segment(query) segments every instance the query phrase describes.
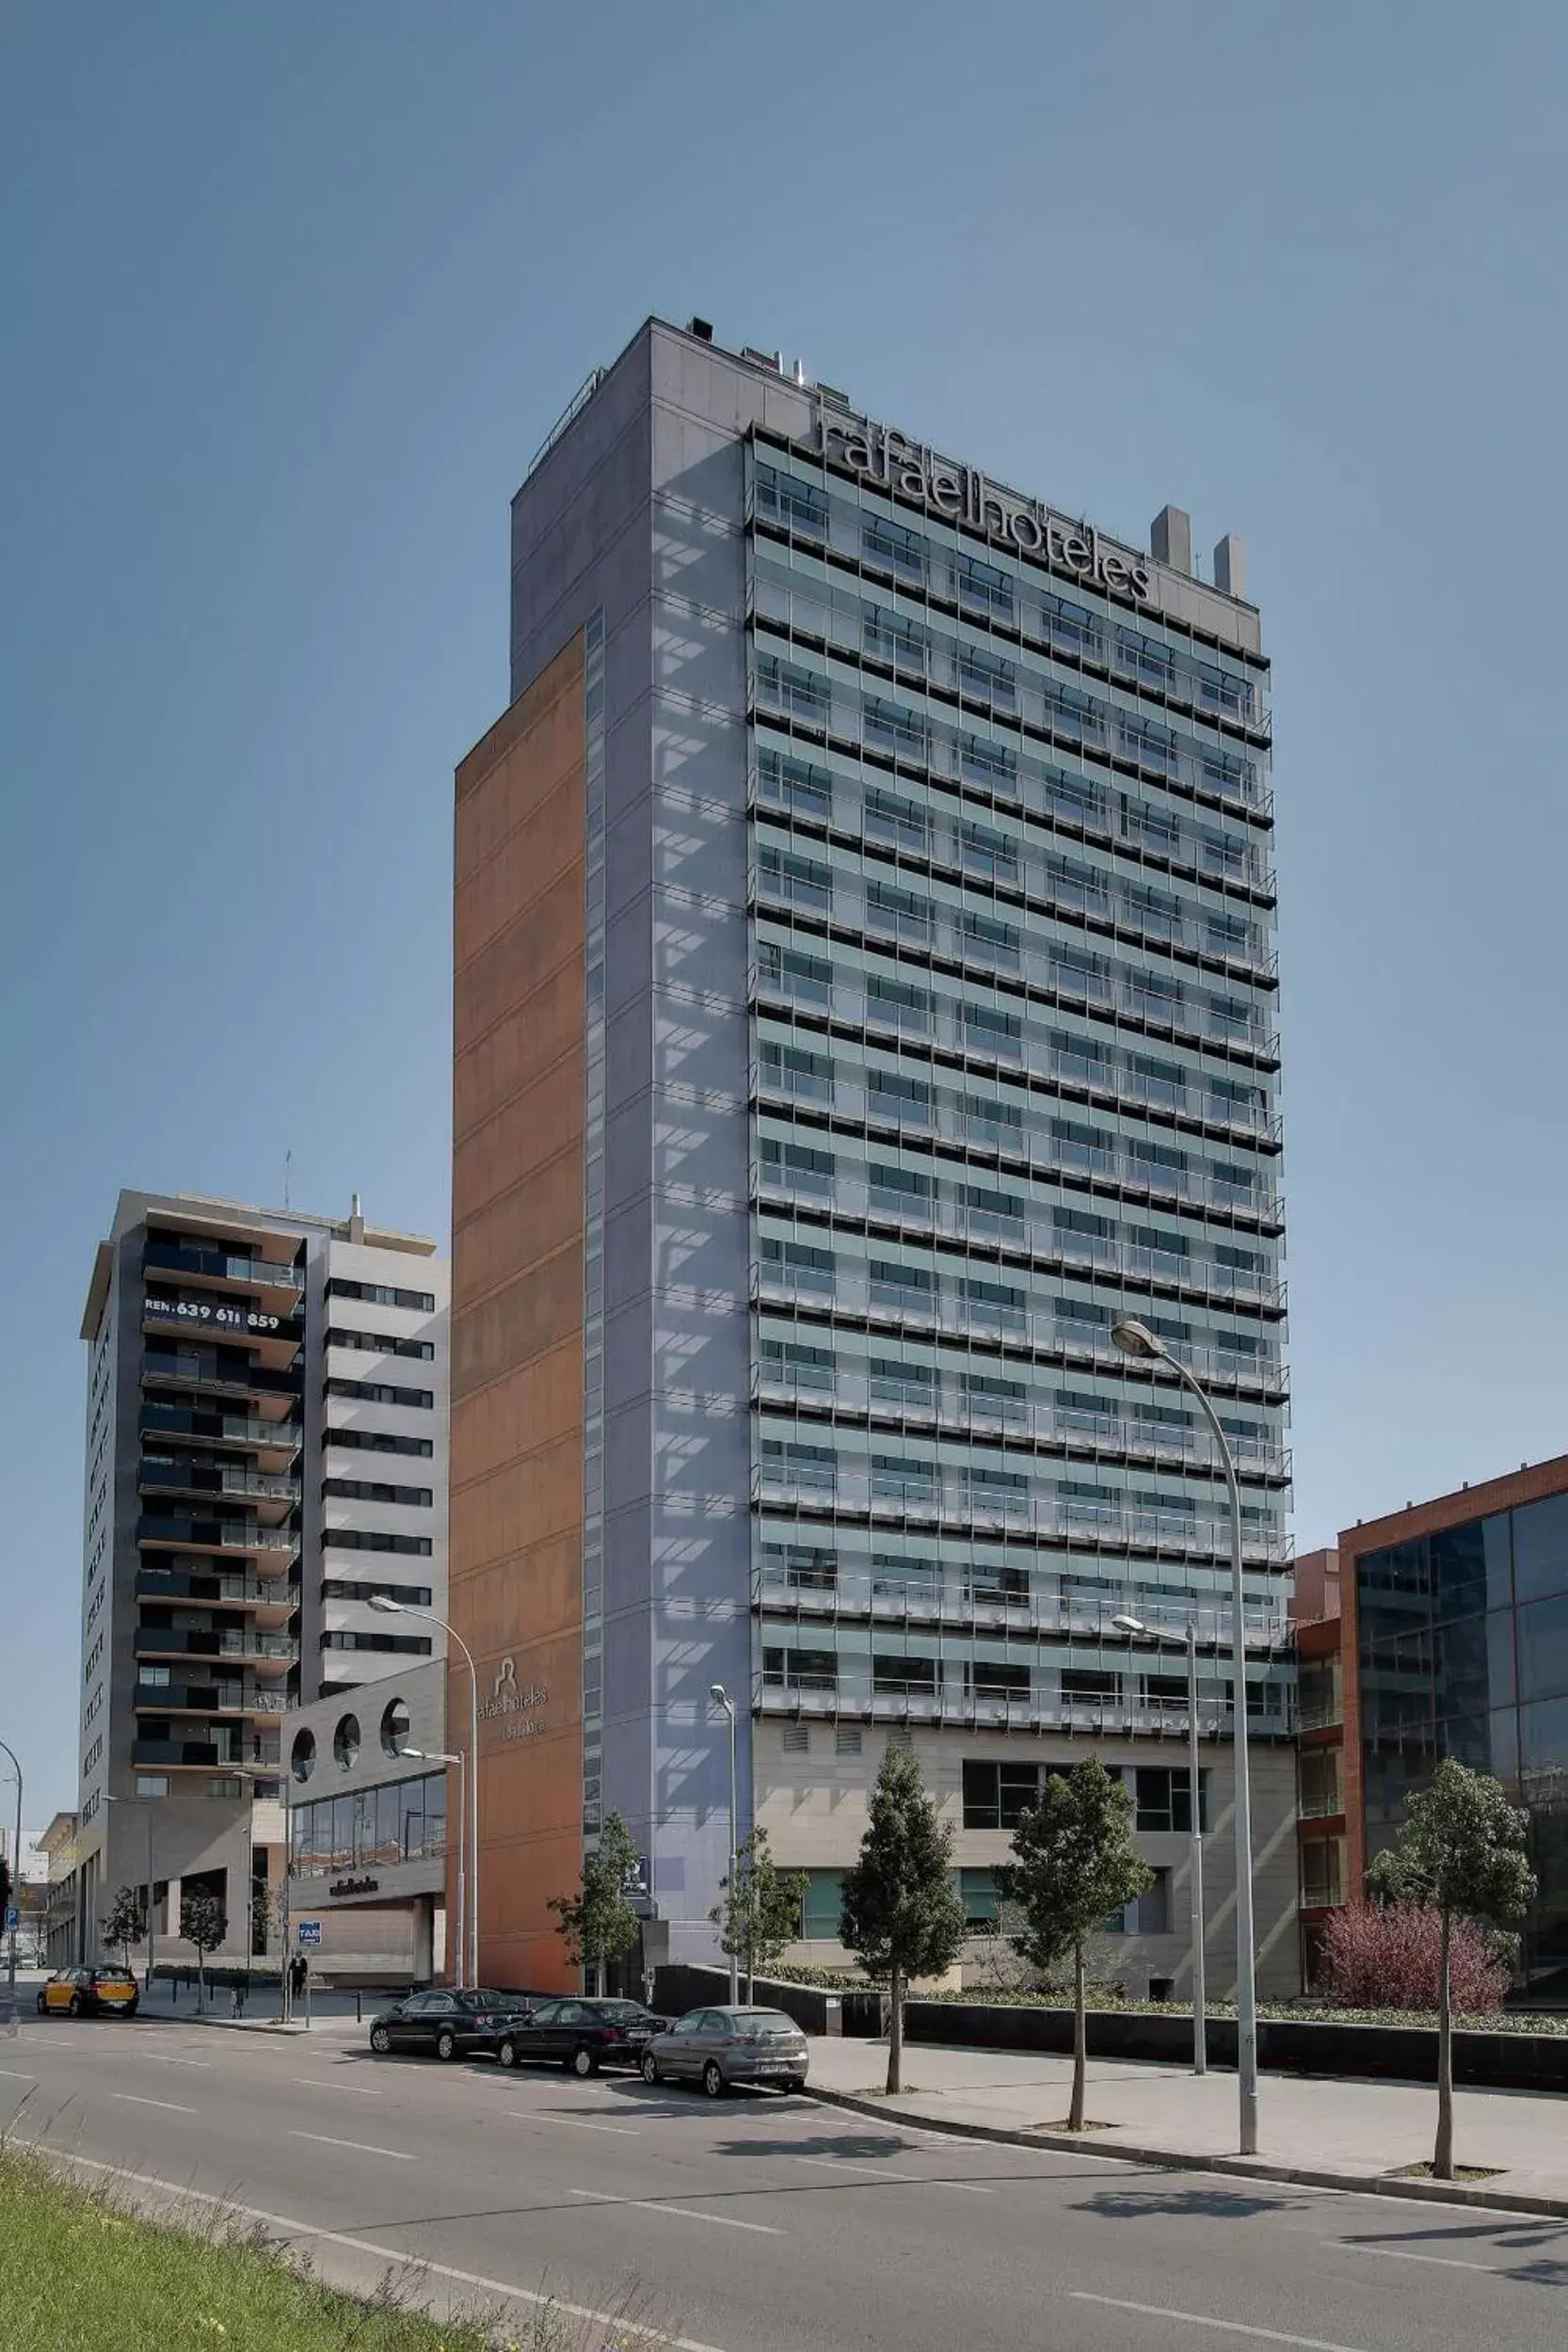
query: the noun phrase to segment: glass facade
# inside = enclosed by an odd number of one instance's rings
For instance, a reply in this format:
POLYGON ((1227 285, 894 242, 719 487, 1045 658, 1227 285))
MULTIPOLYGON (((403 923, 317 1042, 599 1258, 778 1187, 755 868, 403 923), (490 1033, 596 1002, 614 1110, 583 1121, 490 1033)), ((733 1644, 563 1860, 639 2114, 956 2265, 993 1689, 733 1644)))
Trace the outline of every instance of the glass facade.
POLYGON ((749 850, 756 1694, 762 1712, 802 1708, 1069 1729, 1185 1719, 1185 1693, 1109 1622, 1128 1609, 1158 1631, 1197 1621, 1211 1647, 1230 1636, 1226 1500, 1199 1416, 1178 1384, 1119 1355, 1110 1331, 1122 1314, 1148 1322, 1209 1386, 1238 1458, 1261 1725, 1286 1728, 1289 1676, 1260 1646, 1279 1622, 1288 1553, 1274 931, 1266 665, 995 549, 803 456, 754 440, 748 479, 749 850))
POLYGON ((1409 1797, 1427 1782, 1436 1763, 1448 1756, 1498 1778, 1531 1816, 1531 1858, 1542 1883, 1521 1953, 1522 1974, 1531 1992, 1558 1996, 1568 1991, 1568 1496, 1563 1494, 1362 1555, 1357 1563, 1358 1640, 1368 1859, 1396 1841, 1409 1797))
POLYGON ((446 1852, 446 1774, 440 1772, 377 1785, 342 1796, 297 1804, 289 1810, 295 1878, 319 1878, 339 1872, 392 1867, 404 1863, 440 1858, 446 1852))

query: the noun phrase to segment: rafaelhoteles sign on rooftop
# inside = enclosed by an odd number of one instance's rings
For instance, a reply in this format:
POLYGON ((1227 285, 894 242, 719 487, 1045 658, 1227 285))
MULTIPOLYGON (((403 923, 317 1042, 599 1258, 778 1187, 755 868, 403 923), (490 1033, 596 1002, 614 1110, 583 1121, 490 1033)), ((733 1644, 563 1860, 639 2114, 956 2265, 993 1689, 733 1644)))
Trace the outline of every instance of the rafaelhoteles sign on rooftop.
POLYGON ((894 428, 853 417, 818 400, 813 403, 813 451, 824 463, 846 470, 872 488, 915 502, 949 520, 973 529, 1018 552, 1042 558, 1111 594, 1143 606, 1156 601, 1152 566, 1126 549, 1103 539, 1093 526, 1059 517, 1046 506, 1000 488, 978 471, 945 458, 927 446, 910 441, 894 428))

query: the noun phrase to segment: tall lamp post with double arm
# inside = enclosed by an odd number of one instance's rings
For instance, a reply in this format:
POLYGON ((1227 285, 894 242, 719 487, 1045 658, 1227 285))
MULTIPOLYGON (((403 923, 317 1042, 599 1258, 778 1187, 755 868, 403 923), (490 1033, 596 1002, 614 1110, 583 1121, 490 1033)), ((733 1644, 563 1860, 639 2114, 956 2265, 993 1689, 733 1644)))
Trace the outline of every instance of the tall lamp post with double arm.
MULTIPOLYGON (((15 1837, 11 1862, 11 1907, 19 1919, 20 1913, 24 1784, 22 1768, 13 1751, 5 1742, 0 1742, 0 1750, 10 1761, 16 1783, 15 1837)), ((14 1921, 8 1932, 8 1990, 14 1999, 16 1976, 18 1928, 14 1921)))
MULTIPOLYGON (((441 1628, 459 1650, 467 1665, 471 1689, 471 1736, 469 1751, 468 1791, 469 1801, 468 1932, 469 1945, 466 1973, 470 1986, 480 1983, 479 1920, 480 1913, 479 1847, 479 1772, 477 1672, 472 1652, 448 1621, 431 1610, 394 1600, 379 1592, 371 1597, 369 1606, 378 1612, 422 1619, 441 1628)), ((459 1980, 465 1973, 460 1953, 459 1980)))
MULTIPOLYGON (((1209 1398, 1193 1373, 1172 1353, 1158 1336, 1140 1320, 1126 1317, 1112 1326, 1114 1344, 1131 1359, 1167 1367, 1193 1395, 1208 1424, 1225 1479, 1229 1500, 1233 1633, 1234 1808, 1237 1896, 1237 2001, 1240 2153, 1256 2153, 1258 2117, 1256 1961, 1241 1518, 1240 1488, 1234 1458, 1209 1398)), ((1197 1790, 1192 1788, 1195 1820, 1197 1790)))

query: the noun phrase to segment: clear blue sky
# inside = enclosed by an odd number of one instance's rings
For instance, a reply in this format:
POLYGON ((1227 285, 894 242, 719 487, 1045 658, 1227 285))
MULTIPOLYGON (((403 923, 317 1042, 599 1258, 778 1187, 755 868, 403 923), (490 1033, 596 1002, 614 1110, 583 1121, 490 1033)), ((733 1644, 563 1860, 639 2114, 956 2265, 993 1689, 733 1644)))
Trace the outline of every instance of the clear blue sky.
POLYGON ((1167 499, 1192 510, 1201 546, 1241 534, 1275 662, 1298 1539, 1563 1448, 1563 809, 1565 209, 1568 19, 1556 4, 1117 7, 971 3, 944 19, 880 0, 547 9, 504 4, 77 5, 10 11, 0 104, 5 441, 3 1064, 8 1343, 1 1354, 0 1734, 24 1754, 35 1817, 74 1799, 83 1368, 76 1334, 92 1253, 121 1184, 277 1199, 291 1149, 296 1203, 442 1231, 447 1214, 450 767, 505 702, 507 497, 576 383, 654 311, 802 357, 867 408, 1135 538, 1167 499))

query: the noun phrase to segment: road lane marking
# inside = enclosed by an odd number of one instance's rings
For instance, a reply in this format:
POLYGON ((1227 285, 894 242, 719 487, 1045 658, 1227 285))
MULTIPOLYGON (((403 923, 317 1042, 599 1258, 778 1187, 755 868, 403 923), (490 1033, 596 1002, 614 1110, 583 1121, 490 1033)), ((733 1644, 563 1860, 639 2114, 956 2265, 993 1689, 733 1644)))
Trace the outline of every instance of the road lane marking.
MULTIPOLYGON (((540 2292, 413 2254, 399 2247, 314 2227, 310 2223, 116 2165, 51 2148, 34 2138, 24 2143, 64 2168, 105 2175, 173 2198, 182 2205, 195 2201, 314 2243, 330 2244, 397 2264, 400 2278, 423 2274, 528 2305, 534 2309, 582 2319, 599 2328, 624 2329, 625 2312, 606 2312, 568 2301, 555 2294, 540 2292)), ((719 2347, 638 2324, 647 2342, 666 2347, 666 2352, 721 2352, 719 2347)))
POLYGON ((333 2082, 325 2078, 291 2078, 294 2083, 301 2087, 321 2088, 364 2096, 382 2096, 381 2090, 370 2087, 333 2082))
POLYGON ((11 2070, 0 2069, 0 2077, 25 2082, 37 2082, 37 2077, 29 2073, 16 2072, 11 2070))
POLYGON ((111 2098, 125 2104, 135 2104, 189 2116, 198 2113, 195 2108, 168 2102, 142 2097, 134 2094, 109 2093, 111 2098))
POLYGON ((211 2068, 211 2061, 178 2056, 168 2054, 137 2050, 130 2054, 145 2062, 159 2063, 193 2069, 207 2070, 211 2068))
POLYGON ((289 2136, 358 2152, 363 2152, 400 2161, 417 2161, 415 2155, 408 2152, 392 2151, 381 2147, 317 2134, 291 2130, 289 2136))
POLYGON ((994 2193, 990 2187, 944 2178, 931 2178, 891 2171, 881 2166, 838 2157, 818 2157, 790 2154, 788 2160, 803 2164, 838 2169, 853 2169, 876 2179, 928 2187, 949 2188, 967 2193, 988 2195, 994 2193))
POLYGON ((602 2204, 628 2207, 658 2215, 714 2224, 761 2234, 784 2235, 782 2229, 728 2216, 722 2216, 680 2206, 611 2196, 603 2193, 573 2188, 569 2192, 572 2196, 602 2204))
POLYGON ((1508 2272, 1496 2270, 1496 2265, 1395 2248, 1375 2246, 1340 2241, 1340 2250, 1480 2272, 1498 2277, 1508 2277, 1508 2272))
POLYGON ((1069 2298, 1117 2309, 1170 2323, 1185 2324, 1207 2329, 1231 2333, 1285 2345, 1304 2348, 1304 2352, 1363 2352, 1361 2348, 1215 2317, 1072 2289, 1069 2298))
POLYGON ((520 2106, 513 2110, 518 2120, 584 2129, 618 2136, 640 2136, 640 2133, 632 2128, 563 2116, 520 2106))

